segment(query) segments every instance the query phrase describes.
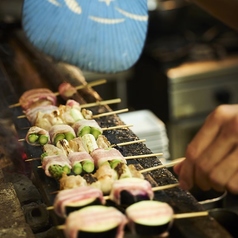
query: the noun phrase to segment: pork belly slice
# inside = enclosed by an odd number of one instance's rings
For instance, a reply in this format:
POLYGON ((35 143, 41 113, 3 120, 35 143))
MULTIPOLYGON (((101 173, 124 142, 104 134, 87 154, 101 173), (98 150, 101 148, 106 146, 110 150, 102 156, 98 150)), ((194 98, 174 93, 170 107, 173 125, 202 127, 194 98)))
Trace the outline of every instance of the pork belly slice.
POLYGON ((58 155, 46 156, 42 159, 42 167, 44 170, 46 175, 50 177, 54 177, 56 179, 60 179, 64 173, 69 173, 71 169, 71 167, 70 162, 66 156, 61 154, 62 155, 58 155))
POLYGON ((52 126, 49 132, 52 144, 57 144, 58 141, 64 139, 68 140, 68 141, 76 137, 76 135, 72 127, 68 125, 62 124, 64 125, 56 125, 52 126))
POLYGON ((71 163, 72 169, 75 174, 88 173, 89 173, 93 172, 95 168, 94 163, 94 161, 90 154, 85 151, 81 151, 83 152, 73 152, 69 153, 68 158, 71 163))
POLYGON ((97 140, 97 137, 103 133, 102 129, 94 119, 83 119, 76 122, 75 123, 72 127, 73 127, 77 136, 81 136, 81 137, 86 134, 92 134, 97 140))
POLYGON ((58 193, 54 200, 54 210, 57 215, 61 217, 67 217, 70 213, 74 211, 90 205, 104 205, 106 202, 103 196, 102 190, 88 186, 83 186, 76 188, 63 190, 58 193))
POLYGON ((139 201, 144 200, 152 200, 154 197, 154 192, 153 192, 151 184, 147 180, 139 178, 122 178, 124 179, 116 180, 114 182, 109 196, 110 200, 114 201, 116 204, 120 205, 127 206, 139 201))
POLYGON ((33 146, 41 146, 46 144, 50 142, 50 139, 49 132, 41 128, 36 126, 32 126, 27 132, 25 139, 27 143, 33 146))
POLYGON ((76 88, 71 85, 71 84, 67 82, 65 82, 61 83, 58 87, 58 91, 61 97, 65 100, 67 100, 73 97, 73 95, 77 93, 77 92, 76 88))
POLYGON ((35 125, 37 116, 37 115, 40 111, 43 114, 48 114, 58 110, 58 107, 54 105, 42 105, 44 106, 40 106, 33 108, 29 108, 29 109, 25 111, 25 114, 28 120, 30 121, 31 125, 35 125))
POLYGON ((60 155, 65 155, 65 153, 60 149, 54 145, 50 144, 45 144, 43 147, 43 151, 42 156, 41 154, 42 160, 45 156, 60 155))
POLYGON ((127 164, 127 162, 124 157, 120 152, 120 151, 114 148, 102 149, 103 148, 98 148, 93 151, 92 151, 91 155, 93 158, 95 162, 95 166, 98 167, 100 167, 103 163, 108 162, 118 161, 118 162, 127 164))
POLYGON ((24 111, 28 110, 27 109, 45 105, 56 105, 57 99, 55 94, 50 90, 46 88, 35 88, 37 89, 33 89, 29 90, 22 94, 22 95, 19 100, 19 102, 24 111))

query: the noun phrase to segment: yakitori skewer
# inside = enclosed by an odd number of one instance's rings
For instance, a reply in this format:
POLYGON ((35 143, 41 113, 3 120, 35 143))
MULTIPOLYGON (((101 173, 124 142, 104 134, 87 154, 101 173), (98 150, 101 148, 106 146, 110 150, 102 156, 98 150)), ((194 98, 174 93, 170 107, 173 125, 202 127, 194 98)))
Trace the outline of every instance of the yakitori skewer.
MULTIPOLYGON (((131 232, 136 235, 140 237, 161 237, 168 236, 168 232, 172 226, 174 219, 178 219, 195 217, 208 216, 208 211, 191 212, 185 213, 175 214, 173 208, 168 203, 159 201, 151 200, 143 200, 145 201, 140 201, 129 206, 125 210, 125 214, 128 220, 128 226, 131 232)), ((68 221, 64 224, 66 225, 70 222, 68 221)))
MULTIPOLYGON (((100 85, 106 83, 106 80, 105 79, 101 79, 93 82, 90 82, 86 84, 80 85, 75 87, 76 90, 83 89, 83 88, 95 86, 100 85)), ((9 108, 13 108, 16 107, 21 106, 20 102, 17 103, 9 105, 9 108)), ((59 92, 55 92, 54 95, 57 96, 59 95, 59 92)))
POLYGON ((175 214, 171 206, 165 202, 153 201, 142 201, 129 206, 126 210, 125 214, 111 206, 99 205, 89 206, 71 213, 66 219, 64 224, 57 226, 57 229, 63 230, 66 238, 71 238, 76 237, 83 232, 92 237, 107 237, 108 232, 112 229, 110 224, 113 222, 114 226, 113 227, 119 235, 117 236, 122 238, 127 227, 135 236, 142 237, 167 237, 168 233, 172 226, 174 220, 176 219, 209 216, 209 211, 190 212, 181 214, 175 214), (74 222, 76 220, 81 222, 79 224, 74 222), (87 222, 90 218, 91 224, 87 222), (83 227, 84 231, 81 231, 81 227, 83 227), (74 236, 70 235, 72 234, 77 234, 74 236), (106 224, 103 226, 100 224, 106 224))
MULTIPOLYGON (((88 108, 96 106, 105 105, 113 104, 118 103, 122 102, 121 101, 121 99, 119 98, 114 98, 116 99, 107 100, 99 101, 91 103, 80 104, 80 107, 83 108, 88 108)), ((26 115, 19 115, 21 116, 17 116, 17 120, 18 119, 26 118, 26 115)), ((120 109, 123 111, 121 111, 122 113, 128 111, 128 109, 120 109)), ((111 111, 109 115, 112 113, 113 114, 111 111)), ((99 116, 95 115, 98 117, 101 117, 99 116)), ((120 114, 120 111, 119 112, 120 114)))
MULTIPOLYGON (((157 156, 161 156, 164 154, 162 153, 153 153, 151 154, 138 155, 132 156, 126 156, 124 157, 126 161, 127 160, 132 159, 145 158, 157 156)), ((42 166, 38 166, 38 168, 42 168, 42 166)), ((162 166, 166 167, 166 163, 165 165, 162 166)), ((153 168, 155 168, 154 166, 153 168)))
MULTIPOLYGON (((209 215, 209 211, 198 211, 196 212, 189 212, 185 213, 173 214, 173 219, 178 219, 189 218, 198 217, 207 216, 209 215)), ((56 229, 62 230, 66 228, 66 226, 64 225, 60 225, 56 227, 58 228, 56 229)), ((48 209, 51 210, 51 209, 52 208, 48 209)))
MULTIPOLYGON (((166 185, 153 187, 151 188, 153 192, 156 191, 160 191, 168 189, 174 188, 179 186, 179 183, 173 183, 175 184, 170 184, 166 185)), ((108 196, 103 196, 104 201, 105 200, 109 200, 110 198, 109 194, 108 196)), ((49 206, 48 205, 47 210, 53 210, 54 208, 54 206, 49 206)), ((90 187, 89 185, 89 189, 91 189, 94 187, 90 187)), ((82 189, 86 189, 84 186, 82 189)), ((71 203, 67 204, 69 206, 72 204, 69 204, 71 203)), ((58 192, 64 191, 62 190, 58 192)))
MULTIPOLYGON (((137 140, 125 142, 111 145, 112 148, 118 146, 124 146, 137 143, 141 143, 147 141, 144 139, 140 139, 142 140, 137 140)), ((34 161, 39 160, 42 158, 33 158, 24 160, 26 162, 34 161)))
MULTIPOLYGON (((119 125, 110 127, 102 128, 101 127, 102 131, 110 130, 121 129, 122 129, 134 126, 130 124, 127 125, 119 125)), ((24 138, 20 138, 22 139, 18 139, 18 142, 23 142, 27 139, 24 138)))

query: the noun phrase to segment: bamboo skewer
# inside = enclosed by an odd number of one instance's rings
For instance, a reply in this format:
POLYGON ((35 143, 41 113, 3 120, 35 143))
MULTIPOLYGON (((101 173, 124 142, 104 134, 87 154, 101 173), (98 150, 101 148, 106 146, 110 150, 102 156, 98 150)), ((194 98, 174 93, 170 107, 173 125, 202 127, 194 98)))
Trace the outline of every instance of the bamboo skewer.
POLYGON ((152 187, 152 191, 159 191, 172 188, 180 186, 179 185, 179 183, 174 183, 176 184, 171 184, 162 186, 152 187))
POLYGON ((164 154, 162 153, 155 153, 151 154, 145 154, 141 155, 129 156, 125 157, 126 160, 133 159, 146 158, 156 156, 161 156, 164 154))
POLYGON ((112 111, 104 113, 98 114, 99 115, 94 115, 92 116, 93 120, 95 118, 97 118, 110 115, 117 114, 121 113, 128 112, 128 108, 119 110, 115 111, 112 111))
MULTIPOLYGON (((87 84, 76 86, 75 89, 78 90, 88 87, 90 87, 100 85, 106 83, 106 79, 102 79, 92 82, 87 83, 87 84)), ((53 93, 57 96, 59 95, 59 92, 57 92, 53 93)))
POLYGON ((173 217, 175 219, 190 218, 204 216, 208 216, 209 214, 209 212, 207 211, 203 211, 199 212, 191 212, 178 214, 174 214, 173 217))
POLYGON ((115 98, 117 99, 105 100, 99 101, 91 103, 81 104, 80 107, 83 108, 87 108, 97 106, 103 105, 107 105, 116 103, 120 103, 121 101, 121 99, 119 98, 115 98))
MULTIPOLYGON (((185 213, 175 214, 173 215, 173 219, 182 219, 191 218, 198 217, 207 216, 209 215, 209 211, 202 211, 198 212, 191 212, 185 213)), ((64 224, 62 225, 58 225, 57 228, 58 230, 62 230, 66 229, 66 225, 64 224)))
POLYGON ((12 108, 17 107, 21 105, 20 103, 17 103, 9 105, 9 108, 12 108))
POLYGON ((129 125, 120 125, 109 127, 102 128, 101 127, 102 131, 111 130, 118 129, 122 129, 134 126, 131 124, 127 124, 129 125))
MULTIPOLYGON (((102 105, 107 105, 116 103, 120 103, 121 101, 121 99, 120 98, 116 98, 116 99, 107 100, 94 102, 95 103, 88 103, 80 105, 81 108, 86 108, 102 105)), ((19 115, 21 116, 17 116, 17 120, 18 119, 26 118, 26 115, 19 115)), ((120 112, 125 112, 124 110, 127 110, 128 112, 128 109, 122 109, 123 111, 120 112)), ((114 113, 110 112, 108 113, 112 113, 112 114, 114 113)), ((100 117, 99 115, 98 117, 100 117)))
POLYGON ((146 139, 140 139, 142 140, 137 140, 125 142, 120 143, 111 145, 110 147, 113 147, 111 148, 118 146, 131 145, 129 144, 141 143, 146 141, 146 139))
POLYGON ((183 159, 178 159, 166 164, 164 164, 154 167, 147 168, 139 171, 142 173, 149 172, 154 170, 167 167, 171 167, 183 161, 185 158, 181 158, 183 159))
MULTIPOLYGON (((76 90, 83 89, 83 88, 95 86, 100 85, 106 83, 106 79, 102 79, 92 82, 82 85, 76 86, 75 88, 76 90)), ((18 103, 13 104, 9 105, 9 108, 12 108, 17 107, 22 105, 18 102, 18 103)), ((54 95, 57 96, 59 95, 59 92, 55 92, 54 95)))
POLYGON ((42 159, 40 158, 30 158, 32 159, 28 159, 24 160, 25 162, 36 161, 42 159))

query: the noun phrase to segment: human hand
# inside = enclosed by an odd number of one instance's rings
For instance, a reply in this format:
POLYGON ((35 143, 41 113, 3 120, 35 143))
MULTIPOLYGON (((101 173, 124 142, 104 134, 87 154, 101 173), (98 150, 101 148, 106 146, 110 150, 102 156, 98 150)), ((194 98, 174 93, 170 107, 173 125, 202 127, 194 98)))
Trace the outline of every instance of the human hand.
POLYGON ((180 184, 183 189, 188 190, 192 188, 195 184, 204 190, 208 190, 212 188, 218 191, 222 191, 227 190, 234 194, 238 194, 238 105, 220 105, 207 117, 204 124, 188 146, 185 154, 186 159, 182 162, 174 167, 174 172, 178 175, 180 184))

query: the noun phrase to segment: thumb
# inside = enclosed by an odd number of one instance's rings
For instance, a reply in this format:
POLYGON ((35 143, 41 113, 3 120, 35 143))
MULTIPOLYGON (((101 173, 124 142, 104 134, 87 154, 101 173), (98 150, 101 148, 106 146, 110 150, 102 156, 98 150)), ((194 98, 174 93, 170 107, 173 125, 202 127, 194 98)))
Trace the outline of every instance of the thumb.
POLYGON ((179 175, 184 162, 184 159, 181 163, 174 165, 173 170, 177 175, 179 175))

